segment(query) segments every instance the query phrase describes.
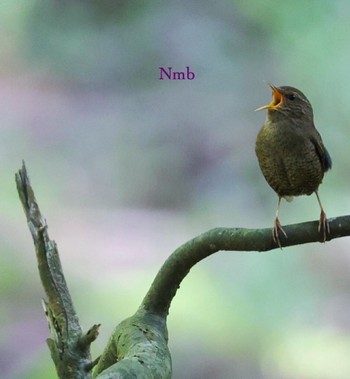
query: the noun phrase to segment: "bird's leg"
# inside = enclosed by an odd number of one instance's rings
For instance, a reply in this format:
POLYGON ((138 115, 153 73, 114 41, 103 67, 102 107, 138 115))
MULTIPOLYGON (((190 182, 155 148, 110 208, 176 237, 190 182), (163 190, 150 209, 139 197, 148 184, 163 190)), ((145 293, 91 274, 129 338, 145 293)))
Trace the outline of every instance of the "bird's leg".
POLYGON ((278 198, 278 202, 275 219, 274 222, 274 226, 272 230, 272 236, 275 243, 277 243, 280 248, 282 248, 279 237, 279 231, 281 231, 287 239, 287 235, 282 226, 280 222, 278 217, 279 209, 282 197, 280 195, 278 198))
POLYGON ((315 191, 319 205, 321 210, 319 223, 318 230, 320 233, 322 229, 323 231, 323 242, 325 242, 327 238, 327 233, 330 234, 330 228, 329 223, 328 221, 322 205, 318 194, 318 191, 315 191))

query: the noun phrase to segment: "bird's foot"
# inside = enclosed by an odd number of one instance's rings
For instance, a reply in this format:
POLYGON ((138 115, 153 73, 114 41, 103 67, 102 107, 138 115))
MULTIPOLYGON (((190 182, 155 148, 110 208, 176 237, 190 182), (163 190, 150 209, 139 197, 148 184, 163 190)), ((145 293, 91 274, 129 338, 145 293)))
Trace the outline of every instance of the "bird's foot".
POLYGON ((327 239, 327 233, 329 236, 330 232, 330 228, 329 223, 326 216, 325 212, 322 210, 321 209, 320 219, 319 221, 318 232, 323 233, 323 241, 324 243, 327 239))
POLYGON ((274 226, 272 230, 272 236, 275 243, 282 249, 282 248, 279 237, 279 230, 287 239, 287 235, 282 226, 277 216, 274 221, 274 226))

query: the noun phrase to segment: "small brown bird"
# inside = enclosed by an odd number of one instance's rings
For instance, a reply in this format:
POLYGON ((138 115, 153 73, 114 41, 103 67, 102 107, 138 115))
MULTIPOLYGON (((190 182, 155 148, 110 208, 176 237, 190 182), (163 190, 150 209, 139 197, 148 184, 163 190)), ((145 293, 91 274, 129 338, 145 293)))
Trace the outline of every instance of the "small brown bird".
POLYGON ((267 117, 264 125, 259 132, 257 136, 255 149, 261 170, 267 182, 278 195, 278 204, 272 232, 274 241, 281 247, 279 236, 279 231, 287 236, 280 223, 278 215, 281 199, 285 198, 290 202, 293 196, 310 195, 315 192, 321 210, 319 226, 318 230, 323 232, 323 240, 325 241, 330 228, 318 194, 318 188, 322 181, 325 172, 332 168, 332 162, 329 154, 324 145, 321 137, 314 125, 312 106, 304 94, 298 89, 287 86, 276 87, 270 84, 272 91, 273 100, 267 105, 261 107, 256 110, 267 109, 267 117))

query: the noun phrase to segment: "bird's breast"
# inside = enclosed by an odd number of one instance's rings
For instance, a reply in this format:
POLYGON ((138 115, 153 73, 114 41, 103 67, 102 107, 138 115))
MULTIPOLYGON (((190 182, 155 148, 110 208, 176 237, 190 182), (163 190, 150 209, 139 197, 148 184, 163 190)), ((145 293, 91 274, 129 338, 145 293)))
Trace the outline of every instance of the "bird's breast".
POLYGON ((268 183, 275 191, 279 196, 288 196, 309 195, 317 189, 323 178, 323 172, 321 163, 313 144, 306 136, 287 125, 277 125, 267 121, 258 134, 255 148, 260 167, 264 176, 268 183))

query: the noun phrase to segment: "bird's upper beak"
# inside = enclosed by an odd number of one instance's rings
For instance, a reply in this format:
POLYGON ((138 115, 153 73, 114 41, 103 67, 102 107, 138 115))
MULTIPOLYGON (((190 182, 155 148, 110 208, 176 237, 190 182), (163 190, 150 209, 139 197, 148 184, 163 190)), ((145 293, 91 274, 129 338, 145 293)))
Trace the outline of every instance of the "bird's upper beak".
POLYGON ((267 105, 258 108, 254 111, 259 111, 261 110, 268 109, 276 110, 280 107, 282 106, 284 100, 283 97, 282 93, 274 86, 270 84, 269 85, 272 90, 272 95, 273 97, 271 102, 267 105))

